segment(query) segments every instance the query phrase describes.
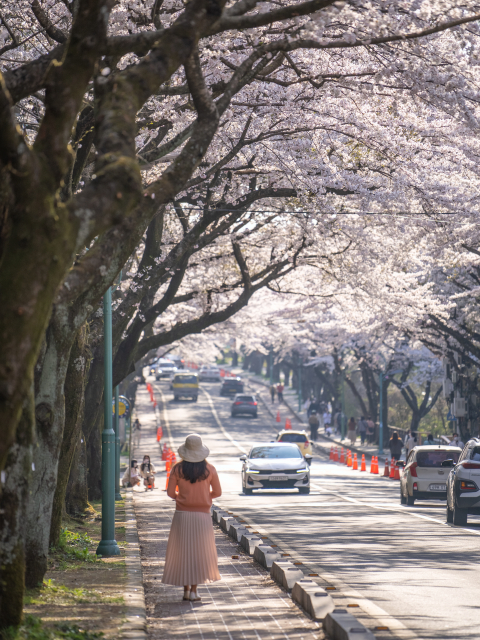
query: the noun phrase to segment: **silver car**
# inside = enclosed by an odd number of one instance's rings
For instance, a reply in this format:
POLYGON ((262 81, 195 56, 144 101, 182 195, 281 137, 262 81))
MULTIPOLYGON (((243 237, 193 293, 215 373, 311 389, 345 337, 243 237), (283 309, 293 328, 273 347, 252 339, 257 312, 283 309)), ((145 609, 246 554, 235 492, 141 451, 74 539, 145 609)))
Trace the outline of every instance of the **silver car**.
POLYGON ((298 488, 299 493, 310 494, 310 472, 309 465, 313 457, 308 454, 304 456, 296 444, 276 442, 265 444, 258 444, 253 446, 248 454, 240 457, 243 462, 242 469, 242 486, 244 494, 251 495, 254 489, 268 489, 272 490, 298 488))
POLYGON ((443 463, 446 471, 450 470, 447 482, 447 511, 446 516, 447 522, 464 527, 467 523, 468 513, 480 515, 480 439, 476 437, 468 441, 458 457, 452 456, 443 463))

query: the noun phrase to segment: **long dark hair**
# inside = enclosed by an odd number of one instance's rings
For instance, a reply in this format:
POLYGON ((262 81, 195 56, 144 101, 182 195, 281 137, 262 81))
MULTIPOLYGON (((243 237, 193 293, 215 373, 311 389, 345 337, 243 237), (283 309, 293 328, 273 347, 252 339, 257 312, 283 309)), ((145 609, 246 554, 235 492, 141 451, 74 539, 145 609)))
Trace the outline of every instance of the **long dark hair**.
POLYGON ((393 432, 392 437, 390 439, 391 442, 395 442, 399 440, 399 437, 397 431, 393 432))
POLYGON ((194 463, 183 460, 176 465, 175 468, 179 476, 193 484, 197 481, 204 481, 210 474, 208 469, 206 460, 194 463))

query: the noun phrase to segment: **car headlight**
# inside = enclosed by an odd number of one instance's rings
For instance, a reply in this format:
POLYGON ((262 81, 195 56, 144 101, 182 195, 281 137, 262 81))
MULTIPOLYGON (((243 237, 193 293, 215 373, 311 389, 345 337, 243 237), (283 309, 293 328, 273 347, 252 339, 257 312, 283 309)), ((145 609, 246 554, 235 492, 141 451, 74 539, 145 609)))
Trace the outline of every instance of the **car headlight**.
POLYGON ((258 470, 251 469, 247 469, 247 473, 255 473, 257 474, 261 472, 258 470))
POLYGON ((308 471, 308 469, 306 468, 302 469, 299 469, 295 472, 298 473, 304 473, 308 471))

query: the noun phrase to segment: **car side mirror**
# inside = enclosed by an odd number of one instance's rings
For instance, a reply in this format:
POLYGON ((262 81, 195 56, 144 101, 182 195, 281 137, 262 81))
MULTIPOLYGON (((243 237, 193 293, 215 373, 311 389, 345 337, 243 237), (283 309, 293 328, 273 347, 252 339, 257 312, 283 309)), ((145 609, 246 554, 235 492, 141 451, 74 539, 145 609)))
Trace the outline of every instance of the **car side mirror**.
POLYGON ((441 464, 442 467, 453 467, 454 465, 454 460, 452 459, 449 459, 442 461, 441 464))
POLYGON ((245 454, 241 456, 240 455, 239 459, 244 462, 247 460, 247 456, 245 454))
POLYGON ((310 465, 312 464, 313 456, 309 454, 305 454, 305 459, 308 465, 310 465))
POLYGON ((405 468, 406 462, 402 460, 400 460, 396 462, 396 466, 399 468, 405 468))

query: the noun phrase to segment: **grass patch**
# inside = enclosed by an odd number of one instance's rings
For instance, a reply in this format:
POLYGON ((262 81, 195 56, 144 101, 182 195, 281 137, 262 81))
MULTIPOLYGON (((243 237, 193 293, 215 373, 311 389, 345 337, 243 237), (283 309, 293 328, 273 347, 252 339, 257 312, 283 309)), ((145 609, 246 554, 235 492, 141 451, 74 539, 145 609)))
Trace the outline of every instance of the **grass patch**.
POLYGON ((61 531, 58 544, 50 550, 51 555, 55 556, 57 560, 66 562, 77 561, 93 563, 98 561, 95 551, 97 543, 89 537, 87 533, 80 533, 64 528, 61 531))
POLYGON ((5 632, 5 640, 99 640, 105 635, 101 632, 95 632, 81 629, 77 625, 73 625, 68 623, 59 623, 51 627, 45 627, 40 619, 32 615, 27 615, 20 627, 16 629, 10 628, 5 632))
POLYGON ((89 590, 81 587, 75 588, 71 588, 61 584, 54 584, 55 580, 47 579, 39 590, 29 590, 25 598, 25 605, 64 604, 80 603, 87 604, 104 602, 110 604, 119 604, 123 603, 123 597, 119 596, 107 596, 94 590, 89 590))

